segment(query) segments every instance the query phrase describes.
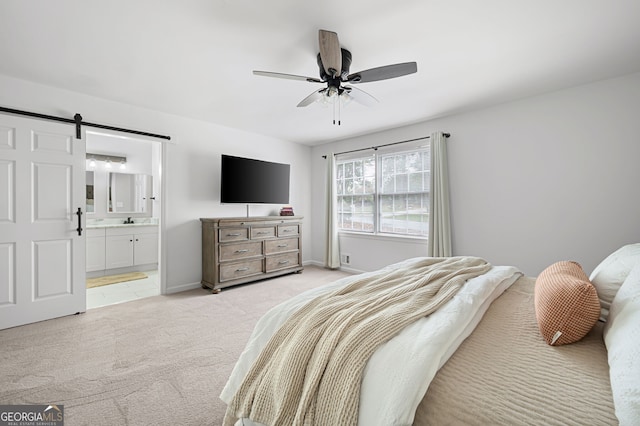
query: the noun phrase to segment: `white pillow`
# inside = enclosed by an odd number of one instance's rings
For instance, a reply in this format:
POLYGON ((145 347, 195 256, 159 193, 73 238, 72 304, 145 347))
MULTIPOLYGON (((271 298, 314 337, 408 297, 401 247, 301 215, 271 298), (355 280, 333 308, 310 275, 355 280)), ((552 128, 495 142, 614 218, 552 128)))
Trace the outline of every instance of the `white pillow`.
POLYGON ((640 418, 640 361, 640 308, 640 264, 638 264, 630 272, 611 304, 608 320, 604 328, 603 335, 608 354, 610 377, 616 416, 617 416, 621 426, 630 425, 637 425, 640 418))
POLYGON ((633 267, 640 262, 640 243, 624 245, 606 258, 594 269, 589 278, 589 280, 595 287, 599 297, 602 310, 600 319, 606 321, 609 311, 611 303, 620 287, 633 267))

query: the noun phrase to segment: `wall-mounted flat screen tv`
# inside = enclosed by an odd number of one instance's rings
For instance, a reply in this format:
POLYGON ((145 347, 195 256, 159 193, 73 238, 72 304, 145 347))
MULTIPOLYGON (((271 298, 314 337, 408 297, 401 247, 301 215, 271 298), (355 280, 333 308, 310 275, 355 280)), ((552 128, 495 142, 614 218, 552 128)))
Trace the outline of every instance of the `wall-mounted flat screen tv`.
POLYGON ((290 175, 290 165, 227 155, 221 155, 221 203, 266 204, 289 204, 290 175))

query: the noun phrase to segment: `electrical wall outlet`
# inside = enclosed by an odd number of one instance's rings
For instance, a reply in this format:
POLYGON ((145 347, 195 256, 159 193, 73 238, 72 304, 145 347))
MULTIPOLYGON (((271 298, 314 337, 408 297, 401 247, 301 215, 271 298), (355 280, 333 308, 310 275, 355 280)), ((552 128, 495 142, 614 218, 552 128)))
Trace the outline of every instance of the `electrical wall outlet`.
POLYGON ((350 260, 351 256, 350 254, 342 253, 341 256, 341 264, 344 265, 350 265, 350 260))

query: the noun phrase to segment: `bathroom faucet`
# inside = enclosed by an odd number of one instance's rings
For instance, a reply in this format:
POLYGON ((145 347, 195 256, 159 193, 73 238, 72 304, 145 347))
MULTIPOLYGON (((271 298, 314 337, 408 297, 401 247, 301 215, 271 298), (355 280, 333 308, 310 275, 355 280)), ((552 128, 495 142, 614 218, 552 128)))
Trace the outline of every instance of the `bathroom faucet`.
POLYGON ((135 222, 130 218, 132 217, 128 217, 126 221, 124 221, 124 224, 132 224, 135 222))

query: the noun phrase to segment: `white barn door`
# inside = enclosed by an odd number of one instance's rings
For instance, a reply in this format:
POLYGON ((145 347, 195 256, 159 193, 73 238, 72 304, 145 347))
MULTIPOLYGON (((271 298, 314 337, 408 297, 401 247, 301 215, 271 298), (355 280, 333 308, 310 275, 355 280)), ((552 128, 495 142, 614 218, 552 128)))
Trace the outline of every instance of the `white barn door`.
POLYGON ((75 139, 75 125, 0 114, 0 329, 22 325, 86 311, 84 211, 85 207, 85 138, 75 139), (82 209, 81 221, 82 235, 78 233, 78 208, 82 209))

